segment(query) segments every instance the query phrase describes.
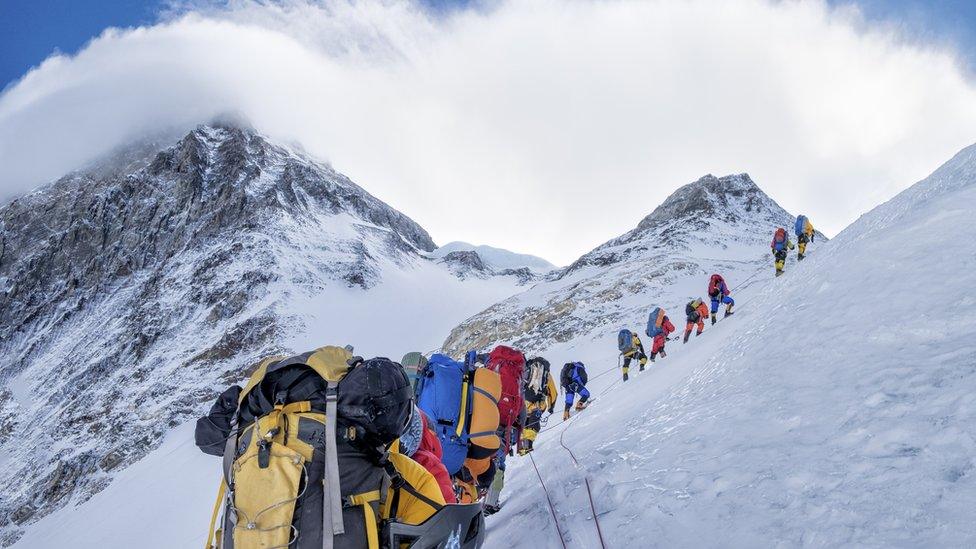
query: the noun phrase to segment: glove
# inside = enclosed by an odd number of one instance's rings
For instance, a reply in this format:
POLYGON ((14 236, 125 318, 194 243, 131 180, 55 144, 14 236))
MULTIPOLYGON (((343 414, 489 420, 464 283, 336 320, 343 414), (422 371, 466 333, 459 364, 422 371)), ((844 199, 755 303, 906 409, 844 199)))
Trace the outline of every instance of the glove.
POLYGON ((548 414, 550 414, 550 415, 554 413, 554 406, 551 406, 548 410, 548 414))
POLYGON ((810 242, 813 243, 814 241, 814 236, 816 235, 812 234, 811 234, 810 238, 810 242))

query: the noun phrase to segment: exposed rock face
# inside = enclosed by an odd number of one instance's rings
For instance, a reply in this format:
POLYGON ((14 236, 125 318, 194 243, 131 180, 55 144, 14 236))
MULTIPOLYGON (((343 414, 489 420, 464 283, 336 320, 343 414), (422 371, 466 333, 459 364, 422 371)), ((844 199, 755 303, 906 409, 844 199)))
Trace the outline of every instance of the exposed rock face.
POLYGON ((539 352, 580 337, 604 337, 622 327, 643 332, 643 320, 649 307, 660 305, 673 312, 671 317, 675 324, 683 324, 683 304, 692 297, 704 296, 708 277, 713 272, 723 273, 733 288, 766 267, 772 272, 769 251, 769 242, 776 227, 781 226, 791 231, 794 218, 771 199, 745 174, 718 178, 708 175, 677 190, 633 230, 596 248, 553 276, 522 293, 492 306, 454 329, 443 345, 445 351, 459 355, 468 349, 480 349, 504 342, 532 352, 539 352))
POLYGON ((127 466, 157 445, 165 431, 205 410, 218 387, 240 380, 260 357, 279 350, 281 335, 304 329, 302 317, 289 313, 288 304, 329 287, 362 291, 380 283, 383 264, 409 266, 430 261, 424 255, 436 248, 425 229, 329 168, 247 130, 232 126, 202 126, 167 148, 136 148, 94 169, 73 174, 0 208, 0 482, 0 540, 9 545, 18 537, 18 526, 32 522, 70 501, 82 501, 107 483, 111 472, 127 466))

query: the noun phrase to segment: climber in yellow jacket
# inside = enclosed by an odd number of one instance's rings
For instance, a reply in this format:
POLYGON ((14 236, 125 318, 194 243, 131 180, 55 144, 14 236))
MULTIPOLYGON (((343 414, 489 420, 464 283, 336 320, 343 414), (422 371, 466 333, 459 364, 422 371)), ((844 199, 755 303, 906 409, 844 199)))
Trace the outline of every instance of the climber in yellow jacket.
POLYGON ((639 365, 639 370, 644 371, 648 358, 637 332, 632 332, 632 340, 630 350, 624 352, 622 356, 624 357, 623 366, 623 381, 627 381, 629 377, 629 367, 632 360, 637 358, 639 365))
POLYGON ((421 539, 425 547, 449 540, 455 528, 481 518, 481 506, 448 505, 435 478, 421 465, 399 452, 399 437, 410 423, 414 409, 409 379, 400 365, 382 357, 366 360, 352 355, 350 348, 324 347, 292 357, 270 357, 263 361, 244 388, 234 385, 220 395, 207 416, 198 420, 195 441, 203 452, 224 458, 223 475, 211 522, 207 548, 252 549, 271 546, 316 549, 328 544, 378 549, 381 545, 398 546, 401 539, 421 539))
POLYGON ((542 415, 546 410, 551 415, 558 398, 558 389, 550 370, 550 364, 544 357, 536 357, 529 360, 526 365, 526 379, 523 392, 526 412, 526 422, 518 451, 520 455, 524 455, 532 451, 534 442, 541 428, 542 415))
POLYGON ((804 260, 807 244, 813 242, 815 233, 813 225, 805 215, 799 215, 796 220, 795 227, 795 233, 797 238, 798 248, 797 260, 804 260))

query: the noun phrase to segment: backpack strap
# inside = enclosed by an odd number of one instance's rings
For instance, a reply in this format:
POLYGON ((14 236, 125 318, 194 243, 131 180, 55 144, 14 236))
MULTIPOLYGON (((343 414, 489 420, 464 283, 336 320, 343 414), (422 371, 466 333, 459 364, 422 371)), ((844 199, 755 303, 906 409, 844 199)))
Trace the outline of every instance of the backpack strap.
POLYGON ((327 380, 326 433, 326 446, 325 463, 326 469, 323 481, 324 485, 323 494, 323 549, 332 549, 334 544, 334 536, 344 534, 344 526, 342 512, 342 503, 340 490, 336 435, 337 395, 337 386, 327 380))
POLYGON ((372 491, 351 495, 346 498, 344 502, 344 507, 361 506, 365 517, 366 528, 368 545, 368 549, 379 549, 378 528, 378 523, 376 515, 372 507, 371 503, 376 502, 381 500, 381 490, 377 489, 372 491))
POLYGON ((467 414, 467 404, 469 389, 468 391, 470 380, 470 371, 468 371, 467 367, 462 379, 461 397, 459 409, 459 415, 456 430, 456 436, 461 437, 465 428, 465 421, 467 414))
POLYGON ((205 549, 213 549, 218 545, 215 545, 215 531, 217 519, 224 499, 226 484, 222 479, 219 487, 216 501, 213 510, 208 533, 208 537, 205 549))

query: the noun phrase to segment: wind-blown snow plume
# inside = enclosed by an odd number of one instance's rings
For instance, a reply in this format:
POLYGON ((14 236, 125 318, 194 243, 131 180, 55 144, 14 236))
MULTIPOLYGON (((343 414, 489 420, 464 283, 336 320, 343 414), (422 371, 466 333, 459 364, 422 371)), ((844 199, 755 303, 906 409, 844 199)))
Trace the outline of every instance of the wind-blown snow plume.
POLYGON ((563 263, 626 228, 674 189, 702 172, 729 173, 747 170, 760 180, 780 182, 771 190, 789 210, 808 212, 830 234, 968 141, 976 120, 976 93, 950 51, 903 41, 896 31, 867 27, 856 11, 834 9, 821 2, 771 2, 760 0, 670 2, 511 0, 433 15, 410 1, 232 2, 218 6, 186 4, 152 27, 107 31, 74 57, 55 55, 0 95, 0 198, 8 198, 55 177, 138 134, 170 126, 181 130, 219 112, 240 111, 267 135, 298 140, 314 155, 326 158, 441 236, 525 250, 563 263), (468 202, 492 213, 491 224, 469 222, 468 202), (524 231, 527 218, 548 230, 524 231))

